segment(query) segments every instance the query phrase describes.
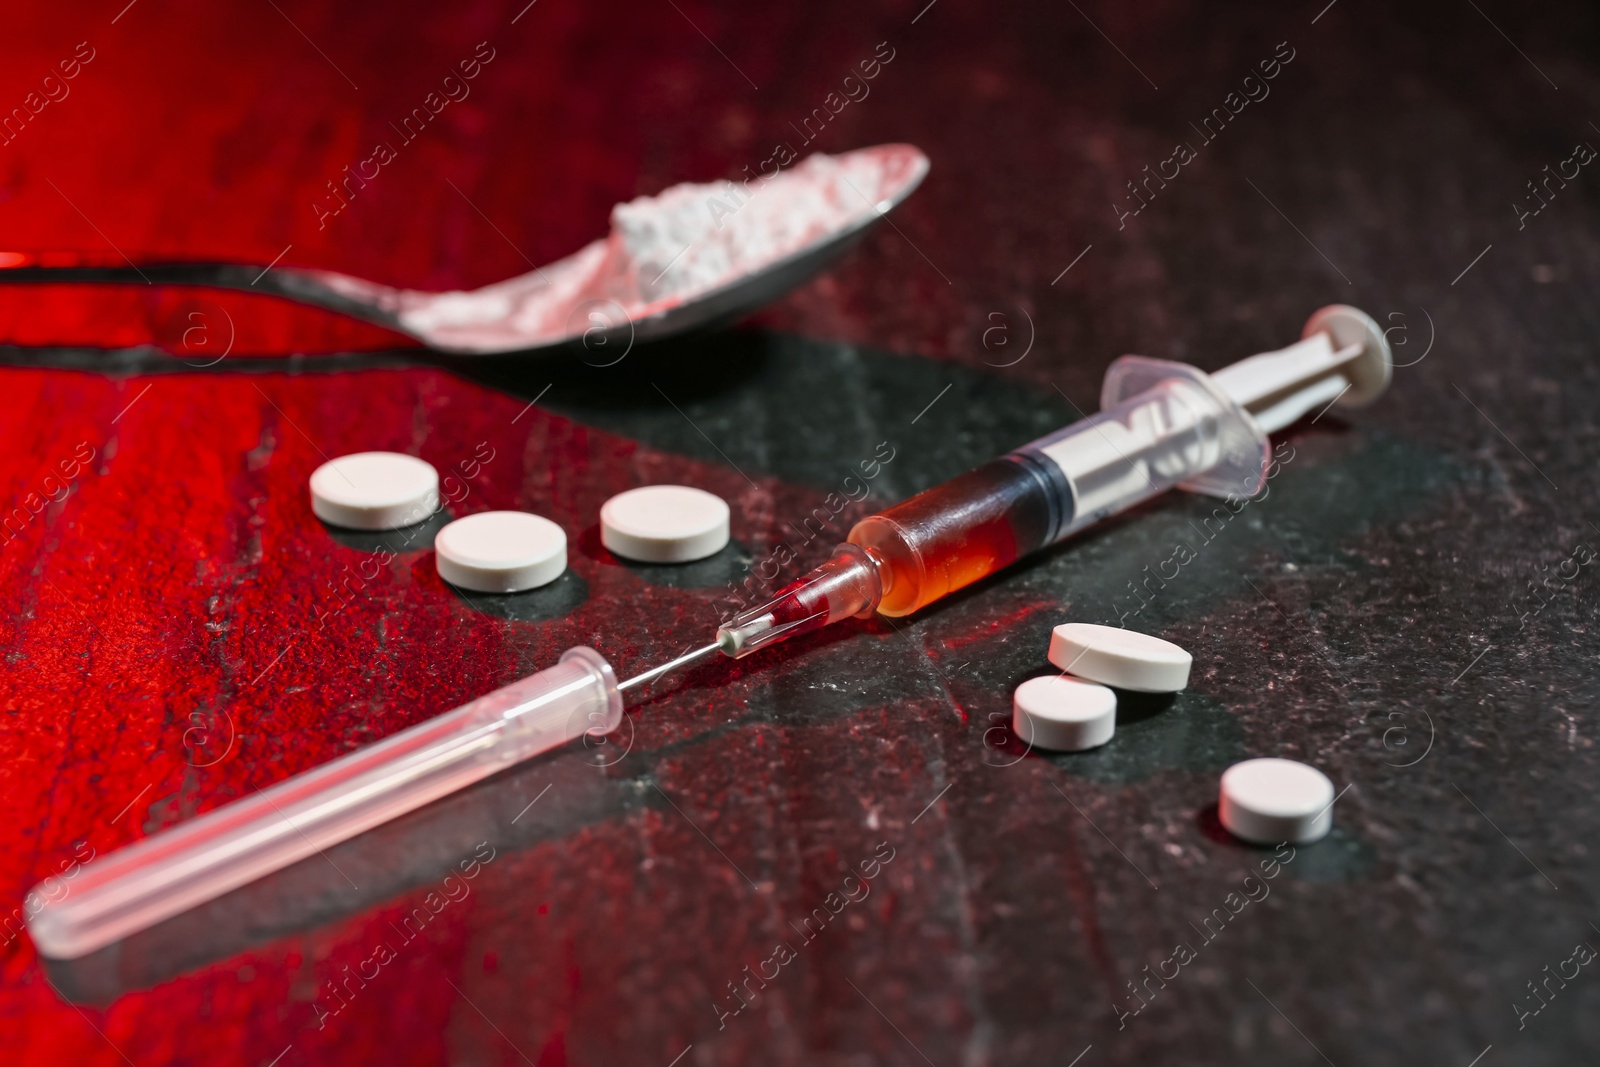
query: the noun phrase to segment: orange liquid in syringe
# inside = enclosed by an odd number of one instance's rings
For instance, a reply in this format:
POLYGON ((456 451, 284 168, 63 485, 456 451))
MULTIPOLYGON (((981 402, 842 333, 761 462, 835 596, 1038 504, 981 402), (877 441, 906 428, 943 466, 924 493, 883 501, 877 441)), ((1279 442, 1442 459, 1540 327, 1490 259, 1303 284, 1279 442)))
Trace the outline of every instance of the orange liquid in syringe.
POLYGON ((1071 498, 1070 490, 1050 492, 1050 470, 1027 456, 1012 454, 995 460, 859 522, 847 538, 880 560, 887 590, 876 610, 889 617, 903 616, 1000 569, 1049 542, 1071 519, 1059 501, 1071 498))

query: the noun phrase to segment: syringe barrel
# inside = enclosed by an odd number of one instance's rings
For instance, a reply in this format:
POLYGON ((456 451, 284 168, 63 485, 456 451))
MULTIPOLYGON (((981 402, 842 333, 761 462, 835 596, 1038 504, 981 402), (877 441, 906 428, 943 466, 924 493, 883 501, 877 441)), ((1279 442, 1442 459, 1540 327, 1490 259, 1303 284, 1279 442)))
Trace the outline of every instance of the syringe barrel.
POLYGON ((875 610, 891 617, 904 616, 1009 564, 1049 542, 1072 513, 1071 483, 1031 456, 1015 453, 999 458, 858 522, 847 537, 877 561, 883 593, 875 610))
POLYGON ((1177 485, 1220 495, 1224 480, 1232 479, 1243 497, 1257 491, 1266 456, 1265 437, 1246 414, 1200 372, 1186 365, 1124 356, 1108 374, 1102 411, 857 523, 848 537, 878 561, 884 591, 876 610, 888 616, 904 616, 1084 527, 1177 485))
POLYGON ((41 885, 29 896, 44 902, 27 922, 40 954, 57 959, 81 956, 284 867, 584 733, 607 733, 621 721, 622 703, 611 668, 597 652, 581 645, 564 653, 559 663, 387 738, 86 864, 61 898, 52 901, 41 885))

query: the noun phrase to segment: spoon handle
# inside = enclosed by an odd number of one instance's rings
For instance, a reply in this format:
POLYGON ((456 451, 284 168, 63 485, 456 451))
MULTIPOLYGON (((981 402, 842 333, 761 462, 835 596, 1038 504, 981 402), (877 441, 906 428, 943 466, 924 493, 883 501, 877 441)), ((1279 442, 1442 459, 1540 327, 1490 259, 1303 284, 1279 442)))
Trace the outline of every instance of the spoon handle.
POLYGON ((398 320, 390 308, 396 291, 377 284, 328 272, 238 262, 165 260, 154 258, 138 262, 117 254, 94 251, 43 251, 35 252, 0 252, 0 284, 132 284, 190 286, 262 293, 331 311, 398 330, 398 320))

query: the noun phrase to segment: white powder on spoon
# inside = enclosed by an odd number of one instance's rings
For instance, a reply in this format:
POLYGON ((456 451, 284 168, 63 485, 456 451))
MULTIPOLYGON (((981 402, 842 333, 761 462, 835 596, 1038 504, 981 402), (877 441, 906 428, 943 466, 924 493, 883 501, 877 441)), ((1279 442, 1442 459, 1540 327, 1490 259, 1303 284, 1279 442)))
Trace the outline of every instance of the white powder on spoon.
POLYGON ((884 177, 879 159, 865 154, 814 155, 766 180, 676 185, 653 197, 643 197, 613 208, 610 243, 633 276, 639 294, 645 302, 700 294, 736 277, 762 268, 876 212, 876 195, 884 177))
POLYGON ((614 207, 610 235, 551 265, 472 292, 427 295, 400 315, 403 325, 472 344, 582 333, 588 325, 583 311, 603 303, 616 305, 632 321, 702 295, 766 267, 879 213, 878 204, 905 183, 905 174, 872 149, 836 155, 815 154, 774 176, 741 182, 685 183, 614 207))

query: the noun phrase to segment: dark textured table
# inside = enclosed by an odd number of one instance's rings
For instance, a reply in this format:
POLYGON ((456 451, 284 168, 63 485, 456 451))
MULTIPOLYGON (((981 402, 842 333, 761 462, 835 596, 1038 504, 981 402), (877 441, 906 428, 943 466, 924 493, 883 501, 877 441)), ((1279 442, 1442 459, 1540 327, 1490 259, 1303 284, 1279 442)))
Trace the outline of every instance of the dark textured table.
POLYGON ((684 180, 737 176, 785 143, 802 153, 908 140, 933 160, 925 187, 836 268, 732 331, 634 350, 608 368, 585 354, 448 360, 380 330, 258 297, 150 288, 0 290, 0 497, 8 511, 0 556, 0 886, 5 907, 0 1060, 44 1064, 1052 1064, 1576 1065, 1600 1061, 1597 726, 1595 291, 1600 17, 1576 3, 1115 5, 572 3, 166 5, 115 1, 8 10, 0 89, 0 243, 18 249, 279 261, 433 289, 478 285, 557 258, 605 231, 609 205, 684 180), (1215 367, 1292 342, 1316 307, 1359 305, 1390 329, 1398 369, 1379 404, 1291 427, 1268 495, 1207 526, 1212 500, 1163 498, 905 621, 846 624, 745 661, 711 663, 656 686, 612 739, 538 759, 74 965, 44 964, 20 929, 28 888, 49 875, 66 894, 82 862, 400 729, 590 643, 627 674, 704 639, 734 588, 784 540, 812 565, 856 518, 1092 410, 1107 362, 1126 351, 1215 367), (439 582, 424 529, 354 537, 315 521, 304 485, 324 457, 376 447, 415 452, 455 479, 451 514, 520 507, 555 518, 571 536, 571 572, 544 591, 467 599, 439 582), (1170 702, 1128 702, 1114 743, 1082 755, 1027 753, 1004 729, 1015 684, 1042 671, 1049 628, 1065 620, 1129 624, 1194 651, 1192 686, 1170 702), (679 568, 626 565, 598 545, 597 507, 615 491, 656 480, 701 484, 730 500, 736 544, 711 561, 679 568), (1314 762, 1341 790, 1331 837, 1295 851, 1242 847, 1216 824, 1217 775, 1237 759, 1273 754, 1314 762), (429 96, 454 94, 356 197, 332 213, 327 188, 429 96), (886 456, 863 502, 828 503, 860 462, 886 456), (1173 578, 1148 583, 1183 543, 1196 557, 1173 578), (810 542, 797 529, 820 507, 832 526, 810 542), (476 55, 477 75, 460 91, 442 80, 476 55))

